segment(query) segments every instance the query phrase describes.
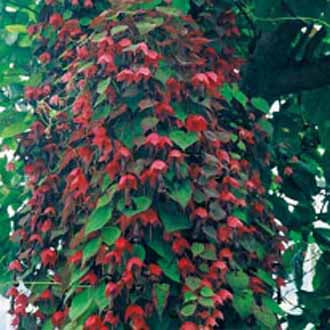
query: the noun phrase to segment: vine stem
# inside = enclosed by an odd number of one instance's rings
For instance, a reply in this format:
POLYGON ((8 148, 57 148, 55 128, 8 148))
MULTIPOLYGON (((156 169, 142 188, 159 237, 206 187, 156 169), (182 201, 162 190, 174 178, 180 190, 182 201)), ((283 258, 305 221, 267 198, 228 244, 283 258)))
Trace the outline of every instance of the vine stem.
POLYGON ((281 17, 267 18, 259 17, 254 15, 253 12, 250 12, 251 17, 253 17, 256 21, 267 22, 271 22, 275 23, 278 22, 293 21, 300 20, 307 23, 310 22, 315 23, 313 24, 318 24, 326 26, 330 28, 330 23, 327 22, 317 18, 300 16, 293 17, 285 16, 281 17))

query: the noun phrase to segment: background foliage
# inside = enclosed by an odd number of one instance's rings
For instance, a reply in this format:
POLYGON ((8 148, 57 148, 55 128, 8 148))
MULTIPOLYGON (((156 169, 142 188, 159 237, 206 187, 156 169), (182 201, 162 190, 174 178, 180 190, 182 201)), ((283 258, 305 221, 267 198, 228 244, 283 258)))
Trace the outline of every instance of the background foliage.
MULTIPOLYGON (((329 197, 329 144, 330 114, 327 103, 329 84, 329 2, 325 0, 311 1, 292 0, 282 1, 256 1, 222 1, 220 6, 227 6, 236 13, 241 35, 235 46, 242 57, 248 60, 243 69, 241 87, 248 96, 265 98, 271 105, 275 100, 280 100, 280 110, 270 116, 271 125, 267 124, 266 129, 273 137, 270 151, 276 161, 270 165, 283 181, 281 185, 273 184, 271 201, 274 214, 288 229, 290 245, 283 257, 285 269, 282 275, 290 281, 294 280, 298 290, 299 304, 303 311, 301 316, 285 316, 289 321, 290 329, 302 329, 309 321, 322 330, 328 326, 328 298, 330 289, 328 285, 329 230, 315 227, 316 221, 328 222, 327 204, 329 197), (316 242, 323 254, 317 262, 313 283, 314 293, 302 290, 303 263, 305 254, 311 242, 316 242), (315 210, 315 196, 322 196, 322 205, 315 210)), ((36 23, 40 14, 44 15, 41 4, 37 5, 32 1, 4 1, 0 3, 1 15, 1 106, 5 109, 0 115, 0 134, 3 146, 13 151, 17 150, 17 140, 14 136, 25 131, 31 125, 31 110, 22 99, 24 85, 36 85, 40 83, 39 69, 32 70, 36 65, 36 56, 32 56, 32 40, 28 37, 27 28, 31 23, 36 23)), ((1 222, 4 228, 1 234, 3 256, 2 265, 5 270, 0 273, 8 275, 6 268, 14 253, 14 248, 7 239, 11 226, 7 216, 12 215, 10 221, 16 223, 20 217, 14 213, 29 196, 24 181, 22 159, 15 159, 9 165, 5 155, 1 161, 1 222)), ((208 1, 173 1, 173 7, 179 9, 196 17, 206 9, 208 1)), ((259 99, 258 105, 262 110, 267 108, 259 99)), ((82 17, 82 24, 88 24, 88 17, 82 17)), ((238 94, 239 101, 244 99, 244 94, 238 94)))

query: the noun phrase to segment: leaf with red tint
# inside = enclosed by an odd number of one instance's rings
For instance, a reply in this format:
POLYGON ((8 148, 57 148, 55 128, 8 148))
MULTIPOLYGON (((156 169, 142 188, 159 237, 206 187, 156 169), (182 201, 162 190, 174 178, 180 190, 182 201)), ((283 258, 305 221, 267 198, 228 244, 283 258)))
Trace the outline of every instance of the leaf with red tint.
POLYGON ((81 168, 74 168, 70 173, 67 178, 67 187, 66 187, 69 191, 74 193, 73 194, 74 198, 78 198, 81 196, 85 196, 89 187, 89 184, 81 168))
POLYGON ((76 264, 80 263, 83 257, 83 252, 80 250, 76 252, 68 258, 68 263, 71 263, 76 264))
POLYGON ((109 175, 110 179, 114 180, 115 178, 118 174, 120 170, 120 165, 118 161, 114 160, 109 163, 108 164, 105 169, 106 173, 109 175))

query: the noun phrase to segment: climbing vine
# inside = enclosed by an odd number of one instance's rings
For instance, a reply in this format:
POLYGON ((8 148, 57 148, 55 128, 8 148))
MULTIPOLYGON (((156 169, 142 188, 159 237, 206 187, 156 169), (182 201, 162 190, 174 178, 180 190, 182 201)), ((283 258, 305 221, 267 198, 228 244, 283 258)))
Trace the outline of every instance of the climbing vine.
MULTIPOLYGON (((189 9, 185 1, 120 2, 110 5, 108 1, 60 1, 46 0, 39 22, 29 27, 28 31, 35 43, 34 51, 39 63, 36 70, 40 78, 25 89, 25 99, 33 107, 35 119, 28 132, 20 136, 19 154, 23 161, 31 196, 23 210, 21 219, 11 238, 19 244, 18 256, 8 265, 18 283, 21 279, 29 289, 29 295, 15 285, 7 291, 12 300, 13 325, 20 329, 160 329, 178 329, 185 330, 227 328, 276 328, 281 310, 272 298, 282 284, 280 255, 283 248, 284 228, 275 221, 266 193, 270 185, 279 184, 282 178, 273 176, 268 167, 272 156, 267 143, 272 127, 264 116, 270 111, 266 101, 258 98, 248 99, 238 87, 240 65, 245 61, 236 55, 232 44, 240 34, 232 11, 208 1, 203 14, 196 17, 186 15, 189 9)), ((284 174, 290 176, 292 172, 289 167, 284 174)))

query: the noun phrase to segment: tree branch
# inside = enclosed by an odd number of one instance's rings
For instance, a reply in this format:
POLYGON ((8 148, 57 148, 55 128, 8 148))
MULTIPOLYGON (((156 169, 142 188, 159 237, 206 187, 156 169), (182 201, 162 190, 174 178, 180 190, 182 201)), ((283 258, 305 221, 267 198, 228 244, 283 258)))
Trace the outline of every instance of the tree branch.
POLYGON ((276 99, 281 96, 306 90, 310 90, 322 87, 330 84, 330 56, 326 56, 317 60, 311 61, 305 60, 298 62, 292 57, 293 42, 301 32, 302 27, 306 25, 303 21, 298 20, 282 23, 272 31, 263 33, 258 41, 254 52, 247 63, 242 69, 242 76, 241 87, 249 96, 261 96, 271 101, 276 99))
POLYGON ((276 97, 282 95, 299 92, 299 91, 310 90, 323 87, 330 84, 330 55, 313 62, 304 62, 289 66, 277 72, 275 72, 273 77, 269 77, 268 87, 266 92, 270 96, 276 97))

